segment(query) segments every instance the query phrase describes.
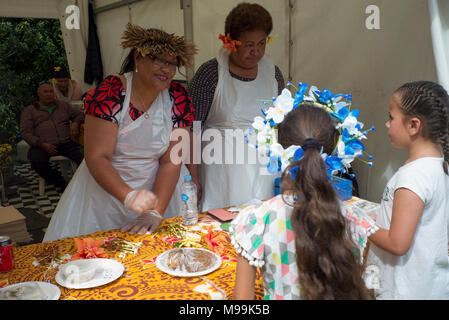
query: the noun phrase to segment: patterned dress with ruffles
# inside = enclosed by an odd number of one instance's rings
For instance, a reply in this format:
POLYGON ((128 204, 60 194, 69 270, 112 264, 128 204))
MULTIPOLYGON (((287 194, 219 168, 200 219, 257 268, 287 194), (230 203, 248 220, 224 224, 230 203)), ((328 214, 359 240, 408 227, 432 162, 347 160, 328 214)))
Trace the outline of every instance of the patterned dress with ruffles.
MULTIPOLYGON (((264 300, 294 300, 303 299, 298 281, 298 271, 296 261, 295 236, 291 223, 291 216, 294 208, 287 203, 294 203, 291 196, 284 196, 286 203, 283 199, 283 195, 279 195, 260 204, 248 206, 238 214, 231 224, 231 240, 237 252, 249 261, 250 265, 260 267, 263 275, 264 293, 264 300)), ((341 201, 341 212, 348 221, 351 238, 357 250, 357 254, 362 262, 364 250, 368 240, 368 236, 377 230, 375 223, 367 214, 358 208, 347 205, 341 201)))

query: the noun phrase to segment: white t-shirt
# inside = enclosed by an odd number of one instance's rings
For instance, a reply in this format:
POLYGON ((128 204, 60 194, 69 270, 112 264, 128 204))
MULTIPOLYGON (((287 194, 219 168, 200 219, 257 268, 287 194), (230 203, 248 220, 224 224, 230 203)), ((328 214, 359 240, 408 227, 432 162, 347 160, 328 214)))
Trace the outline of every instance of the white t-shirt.
POLYGON ((449 299, 449 270, 448 247, 449 213, 449 176, 444 173, 442 166, 443 158, 424 157, 413 161, 401 167, 388 182, 381 200, 381 207, 376 223, 380 227, 388 230, 390 226, 394 196, 395 191, 400 188, 406 188, 415 193, 424 203, 423 212, 415 233, 414 239, 408 252, 402 256, 393 255, 377 247, 373 244, 368 255, 367 265, 374 264, 378 265, 380 272, 380 287, 378 299, 449 299))

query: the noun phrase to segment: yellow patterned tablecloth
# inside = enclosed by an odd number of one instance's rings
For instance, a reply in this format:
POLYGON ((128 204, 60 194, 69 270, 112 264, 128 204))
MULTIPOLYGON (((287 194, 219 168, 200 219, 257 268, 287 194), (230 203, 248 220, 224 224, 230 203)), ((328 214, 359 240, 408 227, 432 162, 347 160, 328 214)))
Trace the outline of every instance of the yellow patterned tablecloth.
MULTIPOLYGON (((14 248, 15 268, 8 272, 0 273, 0 287, 17 283, 29 281, 43 281, 58 285, 61 291, 60 299, 65 300, 73 299, 80 300, 149 300, 153 299, 162 300, 196 300, 219 299, 231 299, 234 287, 236 266, 236 253, 229 241, 229 233, 222 231, 228 240, 226 244, 227 252, 222 256, 223 262, 220 268, 209 274, 198 277, 173 277, 159 270, 155 265, 157 256, 167 250, 174 248, 174 244, 159 237, 155 237, 151 234, 139 235, 132 235, 114 230, 77 237, 81 239, 87 238, 102 239, 117 236, 134 243, 142 243, 136 254, 129 253, 123 258, 119 257, 119 253, 108 257, 120 261, 125 267, 125 271, 120 278, 110 283, 97 287, 86 289, 68 289, 57 284, 54 277, 59 269, 41 265, 33 265, 36 256, 42 252, 45 246, 56 245, 61 254, 73 254, 77 252, 73 238, 64 239, 14 248)), ((218 228, 220 223, 206 215, 200 214, 199 223, 205 230, 211 223, 218 228)), ((258 268, 256 286, 256 299, 263 299, 263 294, 262 276, 258 268)), ((181 222, 180 216, 163 221, 162 226, 174 221, 181 222)))

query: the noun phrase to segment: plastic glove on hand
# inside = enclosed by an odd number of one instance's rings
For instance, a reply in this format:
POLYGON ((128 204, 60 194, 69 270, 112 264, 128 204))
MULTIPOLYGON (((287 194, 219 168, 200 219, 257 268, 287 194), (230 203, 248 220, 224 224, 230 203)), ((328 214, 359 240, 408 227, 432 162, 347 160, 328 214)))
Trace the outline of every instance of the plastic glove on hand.
POLYGON ((144 189, 140 190, 134 190, 128 193, 125 199, 124 204, 125 208, 136 212, 142 214, 150 210, 154 209, 157 203, 157 198, 155 194, 147 190, 144 189))
POLYGON ((160 224, 163 217, 155 210, 150 211, 142 214, 135 220, 131 223, 121 229, 122 232, 129 232, 131 235, 136 233, 140 235, 144 234, 148 231, 151 232, 155 231, 160 224))

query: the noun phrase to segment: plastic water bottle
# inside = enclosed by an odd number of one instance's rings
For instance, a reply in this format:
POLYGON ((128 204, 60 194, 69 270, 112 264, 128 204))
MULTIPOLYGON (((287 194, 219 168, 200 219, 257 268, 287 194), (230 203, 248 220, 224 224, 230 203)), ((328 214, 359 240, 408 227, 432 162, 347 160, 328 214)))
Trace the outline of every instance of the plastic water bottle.
POLYGON ((192 180, 190 175, 186 175, 184 178, 184 182, 181 189, 181 198, 182 202, 181 211, 183 224, 187 226, 197 224, 198 220, 197 193, 196 186, 192 180))

